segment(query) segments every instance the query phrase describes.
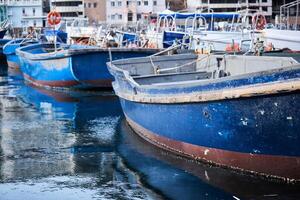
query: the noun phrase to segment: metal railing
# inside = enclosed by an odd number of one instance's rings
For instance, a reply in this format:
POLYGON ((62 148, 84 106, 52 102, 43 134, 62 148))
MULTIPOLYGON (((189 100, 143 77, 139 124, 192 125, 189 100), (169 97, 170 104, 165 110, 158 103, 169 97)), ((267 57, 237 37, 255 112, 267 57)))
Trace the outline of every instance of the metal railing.
POLYGON ((290 23, 290 9, 292 8, 296 8, 295 25, 294 31, 295 30, 297 30, 298 24, 299 10, 300 0, 297 0, 280 6, 280 10, 279 23, 280 29, 281 31, 283 27, 282 25, 284 22, 283 18, 286 16, 286 21, 285 19, 286 24, 285 25, 286 29, 289 29, 291 24, 290 23))

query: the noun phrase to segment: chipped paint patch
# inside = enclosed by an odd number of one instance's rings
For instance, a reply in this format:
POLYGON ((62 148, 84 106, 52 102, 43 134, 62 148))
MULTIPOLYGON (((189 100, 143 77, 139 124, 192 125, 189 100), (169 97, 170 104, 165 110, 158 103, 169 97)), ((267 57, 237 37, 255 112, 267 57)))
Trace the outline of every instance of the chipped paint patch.
POLYGON ((41 64, 45 69, 50 71, 51 70, 62 70, 68 68, 70 63, 70 58, 63 58, 59 59, 53 59, 45 60, 41 61, 41 64))

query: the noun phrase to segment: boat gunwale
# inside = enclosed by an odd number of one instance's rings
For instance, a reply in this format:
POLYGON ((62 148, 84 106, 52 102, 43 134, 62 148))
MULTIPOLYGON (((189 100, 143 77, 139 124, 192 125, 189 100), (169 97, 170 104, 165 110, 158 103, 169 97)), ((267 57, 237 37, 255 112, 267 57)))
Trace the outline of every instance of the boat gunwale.
POLYGON ((164 89, 189 88, 228 81, 248 78, 250 79, 255 77, 294 70, 300 70, 300 64, 298 63, 294 65, 256 72, 224 77, 215 79, 211 79, 187 81, 175 82, 169 85, 142 85, 136 82, 132 76, 130 76, 127 70, 123 70, 115 66, 112 62, 107 64, 111 70, 115 70, 124 75, 125 81, 129 82, 134 92, 133 94, 132 91, 119 90, 116 82, 112 83, 117 95, 122 98, 131 101, 145 103, 187 103, 213 101, 238 98, 259 96, 291 92, 300 90, 300 77, 286 80, 280 80, 263 83, 249 84, 241 86, 222 89, 204 91, 182 92, 173 94, 167 93, 163 93, 164 89), (156 94, 150 93, 147 94, 147 90, 151 89, 162 92, 156 94))
MULTIPOLYGON (((86 48, 76 49, 64 49, 56 52, 44 53, 33 54, 24 50, 24 48, 28 48, 28 46, 24 46, 26 47, 21 47, 16 49, 16 53, 17 55, 30 60, 48 60, 69 57, 75 55, 82 55, 92 53, 104 53, 109 52, 109 51, 113 53, 116 52, 151 52, 156 53, 161 50, 160 49, 150 48, 107 48, 94 47, 82 46, 86 48)), ((36 49, 40 46, 41 48, 43 44, 34 44, 29 46, 34 46, 32 45, 37 45, 36 49)), ((69 48, 70 44, 65 46, 69 48)), ((45 43, 48 44, 52 44, 50 43, 45 43)))
MULTIPOLYGON (((7 52, 5 51, 6 47, 10 46, 17 45, 24 41, 24 43, 28 42, 29 41, 33 41, 33 39, 31 38, 17 38, 13 39, 6 43, 3 47, 3 53, 6 55, 11 55, 16 54, 16 51, 12 52, 7 52)), ((38 43, 34 43, 32 44, 36 44, 38 43)), ((19 48, 21 47, 16 47, 19 48)))

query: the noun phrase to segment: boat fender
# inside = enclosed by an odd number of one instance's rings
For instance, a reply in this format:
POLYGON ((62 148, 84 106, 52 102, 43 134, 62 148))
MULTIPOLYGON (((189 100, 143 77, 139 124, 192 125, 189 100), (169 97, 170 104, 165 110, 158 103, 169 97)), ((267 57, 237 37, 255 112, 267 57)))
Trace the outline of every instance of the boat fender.
POLYGON ((253 15, 252 18, 252 24, 254 28, 258 30, 262 30, 264 29, 267 22, 265 16, 261 14, 257 13, 253 15))

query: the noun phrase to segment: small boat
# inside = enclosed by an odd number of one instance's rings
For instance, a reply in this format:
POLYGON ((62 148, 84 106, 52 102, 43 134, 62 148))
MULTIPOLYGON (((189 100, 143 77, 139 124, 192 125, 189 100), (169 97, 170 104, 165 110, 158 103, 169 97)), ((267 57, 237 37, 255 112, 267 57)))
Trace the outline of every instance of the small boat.
POLYGON ((6 56, 8 67, 12 69, 19 70, 20 63, 19 58, 16 54, 16 50, 17 48, 31 44, 35 44, 39 42, 38 41, 33 39, 27 38, 18 38, 20 39, 15 39, 8 42, 3 46, 3 52, 6 56))
POLYGON ((114 77, 113 88, 120 99, 123 111, 130 126, 144 139, 162 148, 187 157, 247 173, 289 181, 300 181, 300 120, 298 112, 300 108, 300 65, 295 59, 288 57, 246 56, 228 55, 203 55, 179 54, 179 55, 139 58, 115 61, 107 63, 110 71, 114 77))
POLYGON ((93 88, 111 88, 112 77, 109 73, 106 64, 110 59, 110 54, 112 60, 125 58, 140 57, 147 56, 156 53, 158 49, 126 48, 101 48, 92 46, 78 45, 68 45, 60 43, 55 44, 51 43, 45 43, 43 44, 36 44, 23 47, 17 49, 15 53, 19 56, 21 64, 21 70, 26 80, 29 81, 38 86, 64 88, 78 88, 82 89, 93 88))

